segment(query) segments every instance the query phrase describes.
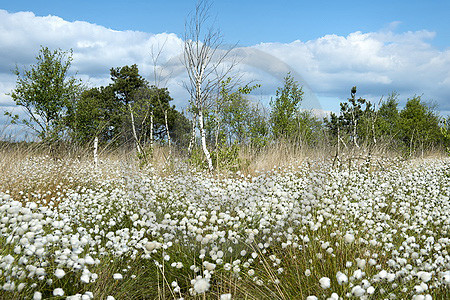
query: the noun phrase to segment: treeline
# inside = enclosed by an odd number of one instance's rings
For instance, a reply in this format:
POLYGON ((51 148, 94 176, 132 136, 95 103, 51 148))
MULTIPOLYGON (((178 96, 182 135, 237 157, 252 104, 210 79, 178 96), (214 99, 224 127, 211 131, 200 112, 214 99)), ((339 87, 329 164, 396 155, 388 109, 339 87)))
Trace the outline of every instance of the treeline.
POLYGON ((310 148, 331 147, 335 148, 337 152, 359 149, 369 149, 386 150, 405 156, 413 156, 422 155, 428 151, 448 151, 450 146, 449 125, 449 118, 445 119, 439 116, 431 105, 422 100, 422 96, 415 96, 408 99, 404 108, 400 109, 398 94, 394 93, 376 103, 372 103, 364 98, 356 98, 356 87, 351 88, 349 98, 344 102, 340 103, 340 111, 321 119, 311 111, 302 109, 301 104, 303 97, 303 90, 289 73, 284 79, 283 86, 277 89, 275 98, 270 101, 268 112, 261 106, 250 101, 246 96, 250 91, 258 86, 240 88, 233 92, 227 89, 227 83, 222 83, 222 92, 216 103, 221 108, 209 110, 207 116, 207 124, 211 124, 207 129, 210 145, 215 145, 214 149, 220 149, 220 145, 229 146, 234 144, 259 148, 278 141, 288 142, 297 146, 310 148))
POLYGON ((206 143, 216 166, 235 158, 240 147, 250 147, 257 150, 277 141, 292 143, 299 147, 332 147, 338 152, 350 149, 383 147, 407 156, 420 155, 426 151, 448 149, 450 144, 448 121, 443 119, 418 96, 408 99, 405 108, 399 109, 398 95, 394 93, 377 104, 356 96, 356 86, 351 89, 349 98, 341 104, 339 113, 333 113, 325 119, 320 119, 311 112, 301 108, 303 90, 289 73, 285 78, 282 87, 278 88, 268 108, 252 101, 248 95, 260 85, 238 85, 231 77, 221 80, 215 92, 201 106, 189 105, 185 114, 178 111, 170 103, 172 99, 167 89, 152 85, 140 75, 137 65, 110 68, 111 82, 108 86, 86 88, 80 80, 67 76, 72 60, 72 53, 59 50, 51 51, 43 46, 37 58, 37 63, 26 70, 16 69, 17 85, 10 95, 16 104, 24 108, 29 117, 20 120, 19 116, 8 113, 13 123, 21 123, 33 130, 43 142, 54 143, 60 141, 89 146, 96 137, 101 144, 135 147, 140 157, 151 155, 153 143, 161 143, 187 152, 190 156, 201 155, 200 146, 206 143), (197 124, 201 124, 204 137, 197 135, 197 124), (202 117, 201 123, 196 119, 202 117))

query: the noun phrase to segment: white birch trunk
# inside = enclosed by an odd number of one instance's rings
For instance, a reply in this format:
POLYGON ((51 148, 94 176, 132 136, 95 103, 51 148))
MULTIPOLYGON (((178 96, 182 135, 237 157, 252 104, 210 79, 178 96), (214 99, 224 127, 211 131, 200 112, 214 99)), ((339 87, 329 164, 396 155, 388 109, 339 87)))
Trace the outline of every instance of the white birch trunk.
POLYGON ((151 153, 153 153, 153 110, 150 115, 150 145, 151 153))
POLYGON ((340 128, 338 124, 337 132, 338 130, 337 135, 337 155, 339 158, 340 152, 340 128))
POLYGON ((206 136, 204 128, 203 117, 202 109, 199 109, 198 116, 199 128, 201 137, 202 147, 204 153, 207 161, 209 170, 212 171, 213 171, 213 167, 212 160, 210 156, 209 150, 207 149, 206 140, 206 136))
POLYGON ((137 135, 135 127, 134 115, 132 111, 131 105, 132 104, 128 103, 130 114, 131 115, 131 119, 133 135, 135 141, 137 152, 141 155, 142 153, 139 141, 137 135))
POLYGON ((169 153, 169 159, 171 156, 171 140, 168 124, 167 110, 164 111, 165 122, 166 132, 168 141, 169 153))
POLYGON ((95 137, 94 142, 94 166, 96 170, 98 167, 98 137, 95 137))
POLYGON ((192 131, 188 148, 188 156, 190 156, 195 143, 195 134, 196 124, 197 120, 195 115, 193 115, 192 124, 192 131))

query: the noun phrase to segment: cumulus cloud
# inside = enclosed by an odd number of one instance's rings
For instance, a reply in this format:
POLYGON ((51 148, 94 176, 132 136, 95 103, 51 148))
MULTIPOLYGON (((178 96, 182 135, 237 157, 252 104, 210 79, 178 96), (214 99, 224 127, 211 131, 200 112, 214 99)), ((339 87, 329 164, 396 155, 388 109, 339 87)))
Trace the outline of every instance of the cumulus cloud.
MULTIPOLYGON (((306 108, 336 109, 339 101, 348 97, 350 89, 353 85, 358 86, 358 94, 375 101, 393 91, 399 92, 403 100, 416 94, 424 94, 425 99, 433 99, 442 111, 450 111, 450 49, 439 50, 430 45, 435 33, 426 30, 411 32, 395 33, 395 25, 377 32, 362 33, 358 31, 345 36, 330 34, 314 40, 306 41, 297 40, 291 43, 262 43, 255 46, 235 49, 230 56, 240 62, 236 70, 242 77, 244 82, 252 80, 263 85, 257 93, 266 105, 287 72, 291 72, 304 88, 306 99, 303 104, 306 108), (331 99, 337 99, 333 103, 334 107, 330 107, 331 99)), ((10 71, 17 65, 22 68, 34 63, 41 45, 54 49, 73 50, 73 58, 72 71, 92 86, 107 85, 109 81, 109 68, 137 64, 142 74, 151 81, 153 80, 153 63, 151 53, 152 46, 156 51, 165 46, 158 62, 164 67, 162 75, 168 79, 164 83, 168 86, 177 106, 182 108, 187 102, 187 95, 183 90, 182 81, 187 79, 181 60, 182 39, 172 33, 162 33, 156 34, 133 31, 117 31, 98 25, 81 21, 69 22, 55 16, 39 17, 30 12, 11 13, 0 9, 0 106, 10 106, 14 104, 6 94, 15 86, 15 78, 10 71)))
POLYGON ((116 67, 135 63, 141 66, 142 72, 148 72, 152 62, 150 53, 152 45, 156 47, 164 45, 164 52, 161 61, 180 53, 182 41, 174 34, 163 33, 155 34, 133 31, 117 31, 94 24, 79 21, 69 22, 55 16, 39 17, 30 12, 9 13, 4 10, 0 10, 0 73, 9 72, 15 65, 24 66, 34 63, 36 55, 42 45, 53 49, 60 48, 64 50, 73 49, 73 59, 72 70, 77 72, 81 75, 87 75, 94 78, 107 78, 111 67, 116 67))
POLYGON ((449 97, 450 93, 450 49, 441 51, 432 47, 430 41, 436 34, 432 32, 424 31, 397 33, 390 31, 368 33, 356 32, 346 36, 328 35, 318 39, 305 42, 297 41, 288 44, 272 43, 260 43, 256 48, 280 58, 303 76, 315 92, 324 96, 338 96, 344 99, 348 94, 351 86, 357 85, 362 93, 375 98, 396 91, 405 97, 424 94, 425 98, 435 100, 439 105, 440 109, 449 111, 450 107, 449 97))

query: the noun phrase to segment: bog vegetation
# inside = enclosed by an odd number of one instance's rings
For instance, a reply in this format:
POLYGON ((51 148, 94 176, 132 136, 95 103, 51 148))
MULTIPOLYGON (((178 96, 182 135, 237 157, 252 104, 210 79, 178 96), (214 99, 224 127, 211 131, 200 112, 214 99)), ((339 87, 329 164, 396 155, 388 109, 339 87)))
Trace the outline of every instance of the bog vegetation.
POLYGON ((1 167, 2 173, 0 203, 0 299, 7 299, 200 299, 448 299, 450 291, 450 222, 450 162, 449 158, 410 160, 371 158, 362 161, 349 159, 344 164, 332 159, 302 159, 284 168, 276 167, 264 172, 215 174, 205 171, 196 171, 180 160, 167 164, 140 167, 129 155, 118 157, 103 155, 96 169, 90 157, 57 159, 41 154, 3 149, 1 167))
POLYGON ((222 49, 220 32, 211 30, 203 32, 209 8, 201 1, 186 26, 184 61, 189 80, 185 85, 190 98, 183 113, 174 108, 169 90, 155 78, 152 84, 140 74, 137 65, 110 68, 111 85, 89 88, 68 73, 72 60, 72 51, 41 49, 34 65, 22 70, 16 68, 17 84, 9 96, 25 111, 25 117, 6 112, 12 123, 23 124, 36 134, 37 142, 2 141, 0 147, 0 299, 310 299, 450 299, 450 158, 450 120, 439 116, 435 108, 421 96, 412 95, 401 109, 395 92, 375 104, 358 96, 356 87, 349 87, 349 98, 341 104, 340 111, 320 120, 312 111, 302 109, 303 90, 289 72, 267 108, 253 101, 250 95, 261 86, 240 83, 229 70, 218 67, 229 52, 222 49))

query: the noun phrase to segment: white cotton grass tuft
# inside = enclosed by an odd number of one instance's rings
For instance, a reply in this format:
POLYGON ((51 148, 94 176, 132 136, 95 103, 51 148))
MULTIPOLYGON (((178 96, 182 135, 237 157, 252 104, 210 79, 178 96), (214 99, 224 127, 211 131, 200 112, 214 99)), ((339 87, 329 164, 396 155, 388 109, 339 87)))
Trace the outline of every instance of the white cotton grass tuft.
POLYGON ((331 280, 327 277, 322 277, 321 279, 320 277, 319 283, 322 289, 326 289, 330 288, 331 284, 331 280))
POLYGON ((151 252, 156 249, 158 249, 162 246, 161 245, 159 242, 151 241, 152 242, 147 242, 145 245, 145 249, 150 252, 151 252))
POLYGON ((331 296, 326 300, 339 300, 339 297, 337 293, 332 293, 331 296))
POLYGON ((64 274, 66 274, 64 270, 60 269, 56 269, 54 275, 59 279, 60 279, 66 275, 64 274))
POLYGON ((348 282, 348 276, 343 273, 339 271, 338 271, 336 275, 336 278, 339 285, 341 285, 348 282))
POLYGON ((364 295, 365 293, 365 291, 361 286, 357 285, 353 287, 351 291, 352 295, 356 297, 360 297, 364 295))
POLYGON ((345 242, 349 244, 353 243, 355 240, 355 238, 353 234, 347 233, 344 237, 345 242))
POLYGON ((208 280, 204 278, 199 278, 195 280, 194 286, 193 286, 196 293, 200 294, 204 293, 209 290, 210 286, 209 280, 208 280))
POLYGON ((421 271, 417 273, 417 275, 420 279, 421 280, 426 283, 430 281, 432 277, 432 274, 428 272, 422 271, 421 271))
MULTIPOLYGON (((90 282, 90 278, 88 274, 82 274, 81 278, 80 276, 80 281, 87 284, 88 283, 90 282)), ((115 277, 114 279, 116 279, 115 277)))
POLYGON ((113 273, 113 279, 118 280, 119 280, 123 279, 123 275, 119 273, 115 273, 114 275, 113 273))
POLYGON ((220 299, 221 300, 232 300, 232 296, 231 293, 226 293, 228 294, 221 294, 220 299))
POLYGON ((57 288, 53 290, 53 294, 54 296, 58 296, 60 297, 64 296, 64 290, 61 288, 57 288))

